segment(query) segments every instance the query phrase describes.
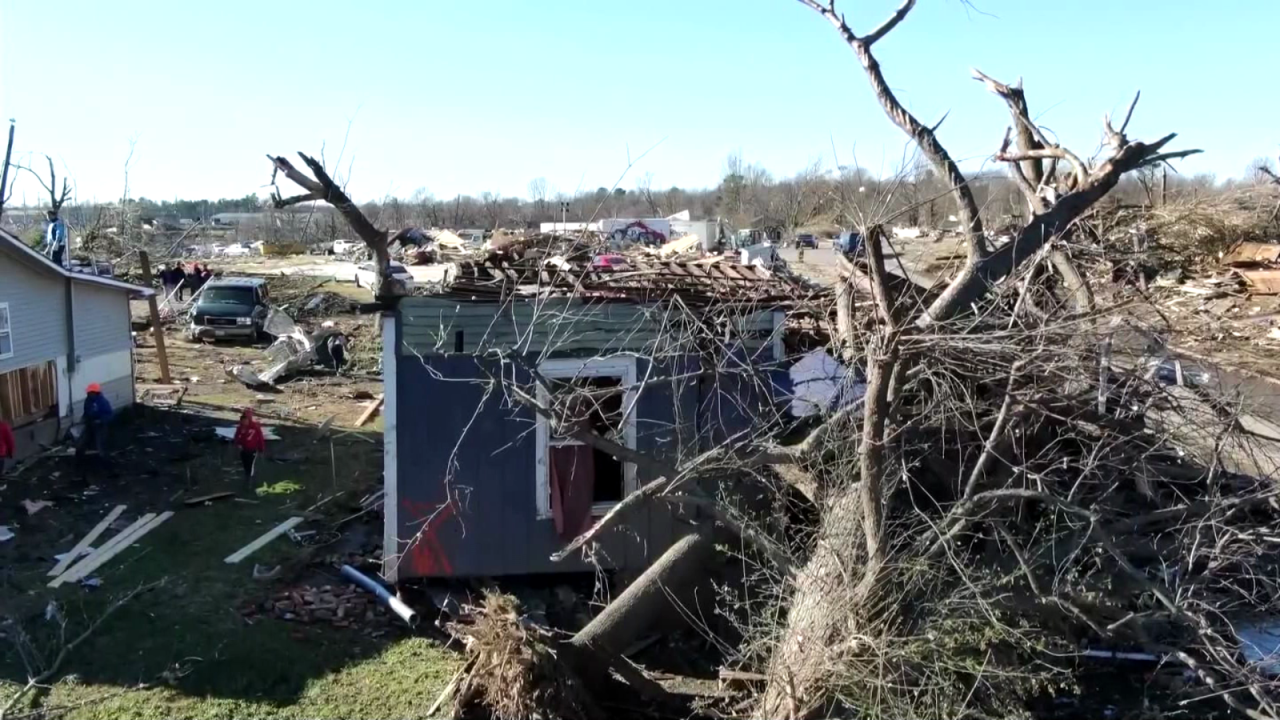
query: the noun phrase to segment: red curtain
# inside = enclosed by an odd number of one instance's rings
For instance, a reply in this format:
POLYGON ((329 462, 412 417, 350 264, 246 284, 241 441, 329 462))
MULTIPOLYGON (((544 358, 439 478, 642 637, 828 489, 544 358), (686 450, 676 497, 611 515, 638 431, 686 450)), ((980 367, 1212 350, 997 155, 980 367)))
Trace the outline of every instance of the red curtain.
POLYGON ((572 540, 590 528, 595 474, 593 449, 586 445, 567 445, 549 447, 549 472, 552 513, 557 533, 562 539, 572 540))

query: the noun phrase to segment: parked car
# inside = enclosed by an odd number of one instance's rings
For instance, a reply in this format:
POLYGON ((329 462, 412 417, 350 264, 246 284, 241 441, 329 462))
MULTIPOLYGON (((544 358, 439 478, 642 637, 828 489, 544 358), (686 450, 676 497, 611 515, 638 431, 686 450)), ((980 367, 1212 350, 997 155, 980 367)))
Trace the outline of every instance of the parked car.
POLYGON ((592 268, 607 268, 612 269, 627 268, 629 264, 625 256, 618 254, 604 254, 596 255, 592 260, 592 268))
POLYGON ((231 244, 226 247, 221 254, 225 257, 244 257, 252 254, 250 248, 242 244, 231 244))
POLYGON ((209 252, 211 257, 219 257, 224 255, 227 247, 219 243, 215 243, 209 246, 209 252))
MULTIPOLYGON (((355 272, 355 285, 372 290, 377 283, 378 271, 376 263, 368 262, 358 266, 355 272)), ((414 285, 414 278, 401 262, 391 261, 390 268, 392 277, 403 282, 406 289, 412 289, 414 285)))
POLYGON ((362 243, 355 241, 343 239, 338 239, 333 242, 331 248, 332 255, 345 255, 360 247, 362 243))
POLYGON ((861 249, 862 243, 862 237, 859 233, 852 231, 842 231, 833 244, 834 249, 841 254, 850 255, 854 254, 861 249))
POLYGON ((794 245, 797 248, 805 247, 817 249, 818 245, 818 240, 816 235, 808 233, 796 234, 794 245))
POLYGON ((211 280, 201 290, 190 312, 190 323, 187 334, 190 340, 253 339, 264 336, 263 326, 268 312, 269 294, 265 278, 230 277, 211 280))

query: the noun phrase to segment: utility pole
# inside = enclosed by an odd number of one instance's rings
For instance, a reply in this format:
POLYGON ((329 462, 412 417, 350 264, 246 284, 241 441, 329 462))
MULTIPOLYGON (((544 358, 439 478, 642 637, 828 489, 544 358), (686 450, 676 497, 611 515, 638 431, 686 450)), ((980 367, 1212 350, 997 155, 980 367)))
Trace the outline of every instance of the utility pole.
POLYGON ((561 201, 560 204, 562 218, 561 219, 561 234, 567 233, 567 214, 570 202, 565 201, 561 201))
MULTIPOLYGON (((161 325, 157 302, 154 292, 147 298, 154 340, 156 347, 161 376, 161 383, 166 384, 171 384, 171 378, 164 338, 163 329, 161 325)), ((145 287, 151 290, 153 278, 148 253, 144 251, 139 251, 139 258, 145 287)))

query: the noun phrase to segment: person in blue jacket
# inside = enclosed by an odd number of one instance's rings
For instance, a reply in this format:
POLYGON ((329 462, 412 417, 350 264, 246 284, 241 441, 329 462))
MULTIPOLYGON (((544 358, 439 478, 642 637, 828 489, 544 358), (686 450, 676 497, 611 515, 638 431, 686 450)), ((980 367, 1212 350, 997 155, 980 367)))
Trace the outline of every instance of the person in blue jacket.
POLYGON ((66 267, 68 258, 66 256, 68 238, 66 224, 59 216, 57 212, 52 209, 46 212, 48 223, 46 231, 46 251, 49 257, 59 266, 66 267))
POLYGON ((86 395, 83 406, 83 417, 84 429, 77 447, 76 458, 82 480, 86 475, 88 470, 87 451, 96 450, 98 467, 107 468, 108 460, 106 451, 107 423, 113 418, 113 410, 108 400, 101 392, 101 386, 97 383, 90 383, 86 389, 86 395))

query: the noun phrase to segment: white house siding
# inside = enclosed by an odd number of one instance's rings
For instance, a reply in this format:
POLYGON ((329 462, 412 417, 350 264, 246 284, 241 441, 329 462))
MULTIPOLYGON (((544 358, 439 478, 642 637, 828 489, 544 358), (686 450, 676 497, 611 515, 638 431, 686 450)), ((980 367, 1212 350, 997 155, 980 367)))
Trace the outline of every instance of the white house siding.
POLYGON ((82 359, 88 359, 105 353, 132 348, 130 317, 127 293, 121 290, 96 285, 86 282, 73 282, 75 341, 76 354, 82 359))
POLYGON ((85 282, 73 282, 73 314, 76 362, 70 381, 75 416, 79 417, 82 407, 85 387, 90 383, 99 383, 109 401, 117 408, 133 403, 134 397, 132 342, 128 294, 120 290, 93 285, 85 282))
MULTIPOLYGON (((13 335, 14 356, 0 359, 0 373, 57 359, 67 354, 65 279, 33 267, 25 260, 20 260, 0 245, 0 304, 7 303, 13 335)), ((126 293, 115 292, 121 299, 126 293)))

